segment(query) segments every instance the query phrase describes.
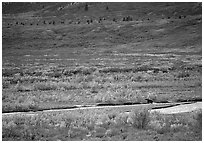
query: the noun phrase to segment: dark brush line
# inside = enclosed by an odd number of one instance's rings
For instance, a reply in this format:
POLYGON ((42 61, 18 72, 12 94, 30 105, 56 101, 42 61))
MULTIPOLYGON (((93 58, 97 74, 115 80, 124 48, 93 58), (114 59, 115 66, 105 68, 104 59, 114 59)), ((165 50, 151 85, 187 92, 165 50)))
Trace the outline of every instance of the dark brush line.
POLYGON ((25 110, 13 111, 12 110, 8 111, 2 111, 2 113, 15 113, 19 112, 20 113, 33 112, 45 111, 50 110, 64 109, 69 109, 78 108, 80 107, 72 106, 70 107, 61 107, 51 108, 37 109, 29 109, 25 110))

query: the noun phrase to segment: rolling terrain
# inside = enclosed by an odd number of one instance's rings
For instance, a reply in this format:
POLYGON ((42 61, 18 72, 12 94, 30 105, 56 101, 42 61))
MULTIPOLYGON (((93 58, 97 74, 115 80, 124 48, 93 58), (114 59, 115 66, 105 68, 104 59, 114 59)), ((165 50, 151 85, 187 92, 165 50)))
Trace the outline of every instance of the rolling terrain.
MULTIPOLYGON (((156 103, 167 103, 195 101, 202 101, 202 7, 201 3, 180 3, 173 2, 169 3, 2 3, 2 30, 2 113, 21 111, 36 111, 46 109, 64 108, 76 105, 85 105, 108 104, 147 103, 148 99, 156 103)), ((189 134, 188 140, 200 140, 201 138, 197 132, 190 134, 187 129, 185 136, 189 134)), ((14 132, 10 137, 5 135, 5 140, 24 140, 26 137, 16 137, 14 132)), ((127 140, 154 140, 154 137, 140 138, 132 138, 134 134, 127 140)), ((177 140, 179 135, 174 136, 167 139, 164 134, 159 140, 177 140)), ((42 140, 47 138, 39 138, 35 135, 25 140, 42 140)), ((75 136, 62 139, 64 140, 75 140, 75 137, 79 140, 83 140, 83 137, 79 138, 75 136)), ((97 140, 97 136, 91 137, 85 140, 97 140)), ((9 133, 10 126, 2 130, 9 133)), ((113 135, 105 140, 116 139, 113 135)), ((5 125, 7 125, 9 120, 5 116, 5 125)), ((103 139, 104 135, 99 135, 99 138, 103 139)), ((131 127, 127 132, 133 132, 131 127)), ((79 113, 80 121, 83 116, 79 113)), ((20 120, 24 119, 20 116, 20 120)))

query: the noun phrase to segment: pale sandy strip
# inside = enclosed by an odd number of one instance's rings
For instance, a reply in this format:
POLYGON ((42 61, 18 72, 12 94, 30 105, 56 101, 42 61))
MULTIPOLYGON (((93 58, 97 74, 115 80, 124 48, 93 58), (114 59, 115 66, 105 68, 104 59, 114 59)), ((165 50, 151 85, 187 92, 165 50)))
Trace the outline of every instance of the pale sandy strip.
POLYGON ((179 113, 190 112, 195 110, 202 109, 202 102, 199 102, 195 103, 183 105, 176 106, 162 109, 154 109, 150 111, 152 112, 156 111, 161 113, 164 114, 175 114, 179 113))

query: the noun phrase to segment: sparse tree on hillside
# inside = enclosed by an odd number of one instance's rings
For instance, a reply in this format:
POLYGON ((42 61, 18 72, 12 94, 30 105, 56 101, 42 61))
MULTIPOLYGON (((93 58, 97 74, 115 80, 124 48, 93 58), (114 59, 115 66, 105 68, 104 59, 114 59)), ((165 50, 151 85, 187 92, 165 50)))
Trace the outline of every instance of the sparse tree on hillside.
POLYGON ((85 7, 85 11, 88 11, 88 4, 86 3, 85 7))
POLYGON ((123 17, 123 21, 126 21, 126 17, 123 17))
POLYGON ((131 16, 127 16, 126 21, 132 21, 132 17, 131 16))

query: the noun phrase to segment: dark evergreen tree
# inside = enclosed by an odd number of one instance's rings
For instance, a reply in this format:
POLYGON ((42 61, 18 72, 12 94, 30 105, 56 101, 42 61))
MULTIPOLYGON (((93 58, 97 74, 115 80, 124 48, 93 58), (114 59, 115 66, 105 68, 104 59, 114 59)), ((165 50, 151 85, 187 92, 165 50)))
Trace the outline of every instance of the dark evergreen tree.
POLYGON ((85 11, 88 11, 88 4, 86 3, 85 7, 85 11))
POLYGON ((123 21, 126 21, 126 17, 123 17, 123 21))

